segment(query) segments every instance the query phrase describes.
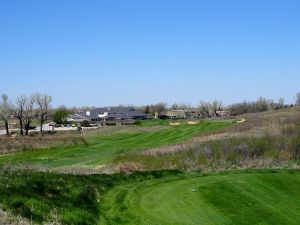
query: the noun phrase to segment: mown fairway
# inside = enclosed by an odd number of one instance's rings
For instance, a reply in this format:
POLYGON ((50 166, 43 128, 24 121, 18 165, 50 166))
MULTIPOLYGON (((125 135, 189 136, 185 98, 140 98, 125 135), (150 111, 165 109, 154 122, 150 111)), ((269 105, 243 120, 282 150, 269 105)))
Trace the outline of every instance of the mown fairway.
POLYGON ((103 202, 101 209, 101 224, 138 224, 161 225, 166 224, 173 225, 196 224, 194 225, 205 224, 247 224, 251 225, 256 224, 300 224, 300 173, 283 171, 278 173, 259 173, 255 172, 249 173, 229 173, 205 176, 197 174, 174 175, 164 178, 130 183, 118 186, 112 189, 104 195, 103 202))
MULTIPOLYGON (((132 131, 128 132, 120 131, 116 131, 111 133, 88 137, 87 140, 88 144, 69 148, 58 147, 49 149, 29 151, 5 156, 0 156, 0 163, 23 163, 50 168, 73 167, 91 167, 91 168, 104 165, 116 155, 132 151, 145 149, 154 147, 158 147, 181 142, 194 136, 202 134, 228 126, 233 123, 230 121, 220 121, 218 122, 202 122, 196 125, 190 125, 183 123, 179 126, 168 126, 165 128, 152 131, 132 131)), ((146 120, 146 122, 140 126, 151 126, 160 125, 149 121, 148 125, 146 120)), ((164 124, 169 124, 165 120, 164 124)))

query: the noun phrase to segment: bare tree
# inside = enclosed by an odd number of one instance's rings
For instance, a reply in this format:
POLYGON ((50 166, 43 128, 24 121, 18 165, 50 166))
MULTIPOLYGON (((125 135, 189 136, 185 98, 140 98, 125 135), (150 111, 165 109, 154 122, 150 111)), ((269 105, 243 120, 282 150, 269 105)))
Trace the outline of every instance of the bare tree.
POLYGON ((35 96, 37 105, 38 107, 38 117, 40 124, 40 130, 41 134, 43 131, 43 126, 44 122, 48 119, 49 113, 50 104, 52 100, 52 97, 46 94, 42 94, 38 93, 35 96))
POLYGON ((300 91, 298 94, 297 92, 296 99, 296 105, 298 105, 299 107, 300 103, 300 91))
POLYGON ((283 97, 281 97, 280 99, 279 97, 278 106, 279 108, 283 108, 284 106, 285 101, 283 97))
POLYGON ((150 105, 150 112, 153 114, 157 113, 156 112, 160 115, 164 112, 166 112, 167 108, 167 104, 165 103, 161 103, 163 102, 155 104, 154 105, 150 105))
POLYGON ((210 109, 212 116, 218 116, 217 113, 218 115, 218 111, 220 111, 222 107, 222 101, 215 100, 211 105, 211 111, 210 109))
POLYGON ((211 104, 209 102, 201 101, 199 106, 199 110, 203 118, 210 117, 210 112, 211 104))
POLYGON ((261 112, 269 110, 271 107, 271 103, 272 105, 273 100, 267 100, 267 99, 263 97, 259 97, 256 102, 256 110, 257 112, 261 112))
POLYGON ((36 108, 35 110, 36 96, 32 95, 34 96, 28 97, 26 98, 24 110, 24 119, 25 135, 28 135, 29 133, 29 131, 30 125, 35 118, 37 118, 38 114, 36 108))
POLYGON ((12 106, 8 99, 8 96, 6 94, 2 94, 0 102, 0 119, 4 121, 6 130, 6 134, 9 135, 9 127, 8 122, 10 115, 11 117, 12 111, 12 106))
POLYGON ((23 121, 24 117, 25 105, 27 100, 26 96, 22 96, 18 97, 14 105, 13 106, 13 113, 14 117, 16 117, 19 121, 20 130, 20 134, 22 135, 24 134, 23 129, 23 121))
POLYGON ((179 104, 175 102, 171 107, 170 109, 173 110, 187 110, 187 111, 191 110, 192 106, 188 104, 184 103, 179 103, 179 104))
POLYGON ((178 109, 178 105, 175 101, 174 105, 173 103, 170 109, 173 110, 177 110, 178 109))

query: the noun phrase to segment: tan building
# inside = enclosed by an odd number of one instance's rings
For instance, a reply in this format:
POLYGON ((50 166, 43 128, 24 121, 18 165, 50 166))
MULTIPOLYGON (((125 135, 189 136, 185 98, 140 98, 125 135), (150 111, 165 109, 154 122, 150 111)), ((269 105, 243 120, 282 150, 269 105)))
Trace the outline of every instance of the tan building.
POLYGON ((187 117, 185 110, 170 110, 172 111, 168 111, 166 114, 167 118, 172 119, 186 119, 187 117))

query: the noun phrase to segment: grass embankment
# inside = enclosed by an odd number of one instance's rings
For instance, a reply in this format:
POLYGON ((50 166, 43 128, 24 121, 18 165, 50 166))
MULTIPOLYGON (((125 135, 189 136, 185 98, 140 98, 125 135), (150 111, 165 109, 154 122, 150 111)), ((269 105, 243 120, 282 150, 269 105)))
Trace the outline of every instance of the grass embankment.
POLYGON ((51 222, 57 224, 86 224, 90 225, 103 224, 107 225, 120 224, 167 224, 173 225, 196 224, 250 224, 300 224, 300 218, 300 172, 289 170, 238 171, 217 174, 183 173, 174 171, 142 172, 136 172, 132 174, 94 175, 84 176, 22 171, 1 170, 0 175, 0 203, 3 210, 26 218, 35 223, 51 222))
MULTIPOLYGON (((32 166, 37 166, 47 168, 74 167, 89 167, 91 168, 104 165, 110 160, 117 155, 124 153, 156 147, 159 147, 178 143, 193 137, 193 136, 207 133, 230 125, 233 121, 217 121, 215 122, 202 122, 196 125, 189 125, 185 123, 179 126, 174 127, 168 126, 164 128, 151 131, 145 131, 141 130, 133 131, 118 131, 99 135, 87 136, 86 139, 88 144, 69 147, 57 147, 49 149, 29 151, 14 154, 0 157, 0 163, 23 164, 29 164, 32 166)), ((150 121, 146 121, 140 126, 150 126, 146 123, 155 123, 150 121)))
POLYGON ((101 175, 91 175, 87 176, 47 173, 39 172, 16 170, 6 169, 0 169, 0 208, 17 216, 21 216, 35 223, 43 224, 47 222, 51 224, 84 225, 93 225, 98 224, 100 215, 106 213, 100 210, 103 198, 103 194, 112 187, 123 182, 131 181, 132 182, 156 178, 176 172, 163 172, 137 173, 130 175, 125 174, 101 175))
POLYGON ((117 186, 109 191, 104 195, 103 202, 101 209, 101 224, 135 224, 146 225, 158 224, 163 225, 206 224, 228 224, 233 225, 252 224, 300 224, 300 218, 299 212, 300 208, 300 174, 292 172, 268 173, 228 173, 213 175, 203 176, 203 174, 186 174, 169 176, 164 178, 145 181, 135 182, 117 186))

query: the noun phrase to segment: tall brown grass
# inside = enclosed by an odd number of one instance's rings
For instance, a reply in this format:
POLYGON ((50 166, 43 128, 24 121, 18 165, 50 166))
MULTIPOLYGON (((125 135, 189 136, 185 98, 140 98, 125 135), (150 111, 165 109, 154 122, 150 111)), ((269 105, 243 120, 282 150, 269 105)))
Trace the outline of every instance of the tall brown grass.
POLYGON ((16 152, 37 149, 42 149, 54 147, 63 147, 74 146, 83 144, 87 145, 88 143, 85 137, 76 133, 60 133, 58 134, 48 134, 40 135, 38 134, 34 136, 18 136, 14 137, 0 136, 0 154, 8 154, 16 152))

